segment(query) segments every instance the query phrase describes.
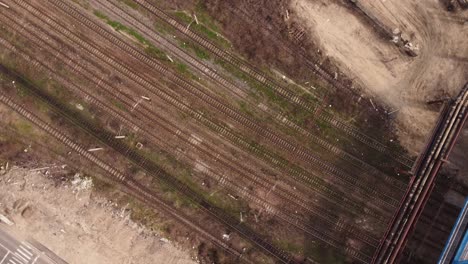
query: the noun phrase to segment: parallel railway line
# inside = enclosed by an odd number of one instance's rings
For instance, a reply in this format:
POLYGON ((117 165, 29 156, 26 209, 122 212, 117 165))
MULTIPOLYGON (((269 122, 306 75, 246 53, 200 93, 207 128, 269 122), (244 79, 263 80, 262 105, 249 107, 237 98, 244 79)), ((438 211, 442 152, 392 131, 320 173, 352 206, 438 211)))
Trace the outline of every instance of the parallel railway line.
MULTIPOLYGON (((73 40, 72 31, 64 34, 67 38, 71 39, 78 48, 83 48, 89 51, 97 59, 105 61, 107 65, 112 65, 113 69, 118 68, 119 71, 125 75, 135 83, 140 85, 141 87, 145 89, 145 87, 148 82, 148 80, 137 74, 129 69, 124 65, 119 63, 110 55, 106 55, 106 53, 99 52, 99 49, 92 45, 82 40, 75 36, 73 40), (117 64, 119 66, 114 66, 117 64)), ((199 122, 205 125, 209 124, 213 130, 217 131, 221 134, 227 134, 232 133, 225 128, 217 124, 205 117, 200 113, 192 109, 187 105, 175 98, 167 94, 162 96, 163 100, 170 102, 173 106, 182 110, 188 113, 192 116, 199 122)), ((199 94, 193 93, 187 90, 188 92, 193 94, 194 96, 198 96, 204 102, 212 103, 211 104, 213 108, 220 107, 223 113, 227 115, 230 114, 232 119, 241 124, 247 127, 253 131, 261 131, 262 127, 257 125, 254 123, 248 123, 249 120, 243 119, 242 115, 236 112, 215 99, 206 94, 199 94)), ((296 150, 295 146, 276 135, 267 133, 270 138, 268 138, 272 143, 277 144, 281 144, 282 148, 288 151, 292 151, 299 154, 304 158, 312 159, 315 162, 319 164, 320 168, 324 168, 328 170, 331 176, 335 176, 340 173, 340 169, 332 167, 333 165, 318 162, 300 150, 296 150)), ((121 49, 126 51, 135 58, 145 62, 149 61, 147 65, 156 66, 155 61, 146 57, 140 52, 139 52, 134 49, 132 53, 132 47, 126 43, 120 38, 112 38, 120 44, 128 45, 126 47, 120 46, 121 49), (143 59, 141 58, 146 58, 146 61, 143 59)), ((347 247, 346 249, 347 253, 355 258, 364 262, 368 262, 368 256, 356 251, 351 248, 347 247)), ((355 179, 346 178, 340 179, 348 188, 354 185, 360 187, 365 185, 359 185, 355 179)), ((287 213, 283 212, 274 211, 274 209, 271 209, 273 213, 280 215, 283 214, 282 219, 291 224, 297 219, 294 218, 288 218, 287 213)), ((270 208, 267 202, 257 197, 252 196, 248 198, 257 203, 262 205, 266 208, 270 208)), ((241 192, 241 187, 237 185, 233 182, 228 179, 224 179, 226 185, 230 185, 232 189, 235 189, 239 192, 241 192)), ((385 196, 379 196, 380 201, 378 201, 381 205, 392 206, 396 206, 396 201, 389 203, 383 200, 385 196)), ((269 162, 274 164, 280 162, 274 156, 270 155, 269 158, 269 162)), ((49 27, 54 27, 50 24, 58 23, 49 17, 48 16, 45 23, 48 23, 49 27)), ((98 79, 99 83, 103 83, 102 79, 100 80, 95 76, 93 77, 86 77, 91 79, 95 84, 98 79)), ((202 199, 201 201, 201 206, 206 209, 207 207, 211 209, 209 204, 204 204, 202 199)), ((308 226, 301 226, 296 223, 296 225, 298 228, 307 230, 308 226)), ((246 146, 246 142, 238 143, 243 141, 237 141, 237 145, 243 145, 248 148, 250 146, 246 146)), ((367 195, 372 198, 372 195, 377 195, 377 191, 374 191, 367 195)), ((364 234, 361 239, 365 242, 369 242, 372 240, 365 240, 367 239, 364 234)), ((244 236, 249 236, 247 229, 239 231, 241 232, 244 231, 244 236)), ((127 106, 131 106, 133 102, 131 98, 126 104, 127 106)), ((151 165, 145 164, 143 160, 140 166, 145 167, 151 165)), ((254 242, 261 245, 263 241, 257 241, 254 237, 254 242)), ((223 212, 215 212, 218 210, 214 207, 214 214, 220 214, 223 212)), ((177 80, 181 83, 176 83, 181 86, 184 82, 184 80, 177 80)), ((229 167, 236 166, 225 163, 224 166, 229 167)), ((218 175, 214 175, 213 178, 223 179, 218 175)), ((165 120, 164 123, 173 126, 169 121, 165 120)), ((190 196, 189 192, 182 188, 183 192, 187 192, 186 195, 190 196)), ((94 30, 98 34, 106 31, 94 30)), ((169 132, 174 133, 175 129, 168 129, 169 132)), ((225 221, 229 222, 229 220, 223 219, 217 219, 220 221, 225 221)), ((39 18, 36 13, 36 19, 42 21, 43 19, 39 18)), ((83 23, 83 25, 93 30, 90 26, 83 23)), ((163 69, 167 73, 172 74, 167 69, 163 69)), ((170 77, 179 78, 175 74, 170 77)), ((254 152, 258 152, 263 150, 258 150, 253 149, 254 152)), ((290 196, 289 200, 295 199, 293 196, 290 196)), ((321 215, 325 222, 327 222, 327 219, 321 215)), ((277 257, 282 258, 281 254, 277 255, 277 257)), ((271 246, 264 245, 267 249, 271 246)), ((29 12, 32 8, 27 8, 29 12)), ((328 221, 328 222, 333 224, 333 221, 328 221)), ((323 195, 327 196, 326 191, 323 195)), ((70 12, 64 11, 64 12, 68 14, 70 12)), ((229 135, 235 139, 235 136, 229 135)), ((148 120, 156 120, 152 118, 148 120)), ((207 153, 206 149, 203 153, 207 153)), ((364 191, 370 190, 368 189, 364 189, 364 191)), ((160 91, 159 94, 160 96, 162 91, 160 91)), ((249 193, 244 195, 249 196, 249 193)), ((106 39, 110 42, 112 40, 106 39)), ((345 175, 344 177, 351 177, 345 175)), ((151 88, 155 88, 152 85, 151 88)), ((143 106, 142 109, 146 109, 143 106)), ((265 155, 269 155, 266 152, 265 155)), ((336 192, 334 196, 337 196, 336 192)), ((340 228, 344 228, 341 225, 340 228)), ((18 1, 20 2, 25 3, 22 1, 18 1)), ((55 0, 51 2, 56 2, 55 0)), ((78 20, 80 19, 74 17, 78 20)), ((154 114, 151 113, 147 115, 154 114)), ((199 150, 203 152, 200 148, 199 150)), ((190 83, 187 85, 190 86, 190 83)), ((154 94, 154 91, 151 93, 154 94)), ((140 108, 137 110, 140 111, 140 108)), ((343 177, 341 174, 340 177, 343 177)), ((264 188, 266 188, 266 184, 264 188)), ((360 193, 364 194, 364 192, 360 193)), ((286 194, 290 195, 290 193, 286 194)), ((183 139, 187 140, 186 138, 183 139)))
MULTIPOLYGON (((234 255, 239 257, 243 254, 233 249, 215 235, 212 234, 194 223, 196 221, 190 221, 190 218, 182 213, 177 211, 171 206, 154 195, 132 179, 122 172, 115 169, 110 165, 104 162, 94 155, 90 153, 82 146, 74 141, 68 136, 60 131, 56 128, 42 120, 22 106, 16 103, 10 98, 0 93, 0 101, 7 106, 68 147, 96 165, 111 176, 109 180, 121 184, 130 190, 132 195, 137 197, 148 205, 159 210, 162 210, 173 217, 174 219, 195 230, 221 248, 234 255)), ((245 259, 241 259, 241 261, 251 264, 251 262, 245 259)), ((285 263, 295 263, 291 261, 282 262, 285 263)))
MULTIPOLYGON (((218 57, 227 61, 253 78, 258 81, 273 89, 276 93, 285 98, 292 103, 298 105, 314 114, 319 107, 318 105, 312 106, 311 102, 305 102, 289 90, 279 85, 273 80, 250 65, 246 62, 238 58, 229 52, 218 47, 209 41, 198 35, 154 5, 145 0, 133 0, 142 7, 183 34, 210 51, 218 57)), ((318 118, 324 121, 363 143, 368 146, 395 159, 397 161, 408 168, 412 166, 413 160, 405 155, 395 155, 388 147, 374 139, 362 133, 356 128, 350 125, 327 112, 323 112, 318 118)), ((301 56, 306 58, 310 68, 320 76, 336 87, 342 88, 343 85, 336 81, 333 76, 318 66, 316 62, 312 62, 302 49, 301 56)), ((252 17, 240 12, 243 18, 252 23, 252 17)), ((289 53, 293 52, 289 49, 289 53)))
MULTIPOLYGON (((333 229, 333 226, 338 226, 343 229, 348 231, 349 234, 354 234, 358 238, 367 243, 373 243, 377 240, 368 235, 361 231, 357 230, 350 226, 341 222, 339 218, 334 222, 329 219, 330 215, 329 214, 325 215, 316 209, 306 205, 302 198, 300 200, 299 196, 295 195, 291 193, 283 193, 286 191, 282 190, 282 196, 280 196, 292 204, 296 204, 309 211, 309 212, 319 216, 324 220, 325 224, 328 223, 328 225, 332 224, 331 229, 333 229), (300 203, 297 202, 299 199, 300 203)), ((81 75, 87 76, 88 80, 93 82, 96 87, 100 87, 105 88, 109 95, 113 96, 117 99, 122 100, 130 109, 133 103, 133 99, 128 97, 128 95, 126 99, 122 99, 121 97, 117 97, 113 94, 113 90, 107 82, 103 80, 98 81, 98 76, 89 76, 93 70, 87 70, 87 72, 83 73, 86 69, 82 66, 79 65, 79 62, 73 61, 73 59, 62 54, 63 58, 62 60, 67 64, 71 64, 68 66, 81 75)), ((206 154, 219 161, 221 159, 217 156, 210 153, 214 152, 213 148, 207 151, 202 149, 198 146, 194 144, 187 140, 190 137, 186 135, 183 136, 180 131, 176 128, 172 130, 166 127, 162 124, 168 124, 173 126, 170 121, 167 120, 160 116, 153 118, 148 117, 149 114, 147 114, 148 110, 143 106, 141 107, 146 111, 140 115, 148 119, 148 124, 161 123, 160 125, 167 130, 169 130, 171 134, 176 135, 180 138, 188 142, 201 151, 201 152, 206 154), (157 120, 163 120, 164 122, 159 121, 157 120)), ((25 33, 30 40, 36 40, 37 42, 38 37, 36 34, 41 32, 41 30, 37 28, 25 33)), ((269 183, 259 183, 260 179, 253 175, 248 181, 253 181, 261 185, 263 184, 263 188, 267 189, 267 190, 271 188, 271 186, 267 186, 269 183)), ((272 213, 274 213, 270 205, 265 204, 265 201, 262 205, 266 208, 272 213)), ((39 47, 50 46, 50 43, 42 42, 36 46, 39 47)), ((60 47, 56 47, 53 52, 58 57, 60 53, 60 47)), ((241 186, 236 186, 238 191, 245 194, 245 190, 241 186)), ((81 92, 82 96, 88 98, 92 98, 88 93, 81 92)), ((234 166, 226 165, 232 172, 237 170, 234 166)), ((23 29, 15 28, 17 33, 21 34, 25 27, 23 29)), ((139 127, 135 124, 128 124, 127 126, 135 128, 135 127, 139 127)), ((289 221, 289 223, 295 223, 296 226, 299 218, 294 221, 295 222, 289 221)), ((151 133, 139 128, 138 131, 145 131, 147 134, 151 133)), ((54 75, 55 80, 61 78, 55 75, 54 75)), ((32 58, 28 57, 29 62, 34 60, 32 58)), ((222 179, 219 175, 213 178, 222 179)), ((125 121, 125 118, 121 117, 119 120, 125 121)), ((136 112, 141 112, 138 107, 136 112)), ((48 71, 52 71, 50 67, 48 67, 48 71)), ((92 102, 98 102, 95 98, 92 102)), ((106 111, 109 111, 110 107, 107 107, 106 111)), ((101 104, 95 103, 101 106, 103 106, 102 102, 101 104)), ((154 132, 151 136, 155 138, 154 132)), ((163 140, 159 138, 159 142, 162 142, 163 140)), ((67 86, 72 86, 69 82, 67 86)), ((302 220, 306 223, 306 218, 302 220)), ((286 211, 285 216, 289 215, 286 211)), ((302 230, 307 231, 304 227, 302 230)), ((251 197, 250 197, 250 199, 256 199, 251 197)), ((258 203, 258 198, 256 202, 258 203)), ((127 123, 130 121, 126 121, 127 123)), ((157 115, 156 113, 153 114, 157 115)), ((47 34, 43 32, 42 33, 47 34)))
MULTIPOLYGON (((244 191, 242 191, 242 187, 236 186, 238 190, 242 192, 243 195, 266 208, 270 212, 279 216, 279 218, 285 221, 290 224, 295 226, 308 233, 322 240, 327 241, 327 239, 322 235, 316 233, 311 233, 311 229, 306 225, 302 225, 298 224, 298 219, 293 217, 289 216, 288 212, 275 211, 269 204, 262 200, 249 194, 244 191)), ((103 103, 99 103, 99 100, 94 98, 88 93, 84 92, 81 90, 77 92, 80 93, 89 100, 93 101, 93 103, 104 108, 108 111, 112 111, 112 107, 106 107, 103 103)), ((136 124, 129 122, 131 121, 126 121, 125 117, 115 117, 124 122, 128 122, 127 126, 135 129, 138 128, 138 131, 144 131, 148 134, 150 133, 140 128, 136 124)), ((355 237, 367 243, 372 243, 376 240, 364 234, 360 234, 362 235, 355 237)), ((68 67, 73 68, 75 71, 79 72, 81 66, 72 66, 74 62, 68 67)), ((336 223, 340 229, 351 228, 346 226, 342 223, 336 223)), ((349 254, 359 256, 355 251, 349 248, 347 251, 349 254)), ((126 104, 130 108, 133 103, 131 98, 128 98, 126 104)), ((34 32, 28 32, 29 39, 35 38, 34 32)), ((330 244, 336 247, 338 246, 335 242, 328 240, 328 244, 330 244)), ((157 122, 157 119, 151 118, 153 119, 147 120, 151 123, 157 122)), ((107 91, 112 95, 112 88, 107 87, 107 91)), ((348 232, 356 234, 357 230, 352 229, 348 232)), ((63 60, 67 61, 72 62, 72 59, 68 57, 63 60)), ((228 185, 227 181, 228 179, 224 177, 224 184, 228 185)), ((105 81, 101 81, 101 86, 105 85, 105 81)), ((53 52, 59 54, 60 52, 58 49, 53 52)), ((16 32, 18 33, 22 33, 19 28, 16 32)), ((214 177, 220 179, 222 179, 219 175, 214 177)), ((54 76, 55 79, 61 79, 55 75, 54 76)), ((40 43, 43 45, 47 45, 49 43, 40 43)), ((94 77, 96 83, 98 78, 94 77)), ((34 63, 40 64, 36 60, 34 63)), ((229 185, 233 186, 232 181, 229 185)), ((33 61, 30 57, 28 60, 33 61)), ((173 134, 177 134, 172 130, 173 134)), ((73 84, 68 83, 69 86, 73 84)), ((143 115, 145 118, 146 116, 144 113, 143 115)), ((114 111, 114 117, 116 114, 114 111)), ((152 136, 154 139, 154 133, 152 136)), ((177 136, 181 136, 180 134, 177 136)))
MULTIPOLYGON (((297 147, 286 141, 270 130, 265 130, 264 128, 248 118, 236 112, 232 109, 183 79, 175 75, 166 68, 156 61, 147 57, 143 54, 129 45, 120 38, 117 37, 76 10, 76 7, 70 6, 62 2, 53 0, 54 4, 63 10, 68 14, 76 18, 78 22, 101 35, 130 54, 134 57, 158 70, 170 78, 189 93, 211 106, 215 109, 228 116, 234 121, 253 131, 258 134, 264 135, 266 139, 282 149, 296 154, 303 159, 307 159, 308 163, 315 167, 319 166, 327 172, 331 177, 340 176, 339 180, 343 181, 344 184, 351 184, 361 188, 361 194, 375 195, 381 199, 377 200, 383 205, 395 206, 397 202, 380 190, 380 192, 366 186, 351 176, 339 169, 318 159, 305 149, 297 147)), ((136 73, 115 61, 113 61, 113 66, 137 82, 143 87, 153 87, 155 86, 143 79, 136 73)), ((102 55, 102 52, 79 39, 70 35, 75 41, 83 43, 82 45, 87 45, 91 52, 102 55)), ((278 164, 281 161, 270 155, 267 158, 274 164, 278 164)), ((221 134, 231 132, 225 127, 216 127, 221 134)), ((195 116, 201 119, 207 119, 199 113, 191 113, 190 116, 195 116)), ((187 111, 194 111, 189 108, 185 107, 187 111)), ((249 144, 244 141, 241 145, 249 144)), ((309 180, 306 176, 301 179, 309 180)), ((63 27, 61 31, 67 31, 63 27)), ((210 127, 214 123, 210 121, 210 127)), ((254 152, 260 152, 257 148, 254 152)), ((68 34, 73 34, 69 31, 68 34)), ((237 140, 239 144, 238 136, 237 140)))
MULTIPOLYGON (((200 72, 227 90, 235 94, 244 100, 248 96, 247 92, 240 88, 211 68, 212 66, 188 54, 179 47, 151 28, 138 21, 135 16, 124 11, 116 4, 111 1, 96 1, 96 4, 103 8, 108 12, 117 16, 123 21, 134 28, 146 33, 149 37, 149 39, 170 50, 178 57, 191 65, 200 72)), ((361 173, 368 173, 373 176, 381 178, 384 182, 403 190, 406 184, 390 177, 381 172, 371 165, 339 148, 325 140, 313 134, 292 121, 270 109, 262 111, 266 114, 272 116, 275 121, 278 125, 293 129, 309 139, 314 143, 318 145, 323 149, 356 166, 352 170, 359 168, 361 173)))
MULTIPOLYGON (((196 113, 192 114, 196 117, 200 119, 205 118, 200 114, 196 113)), ((376 217, 378 216, 374 213, 368 210, 367 210, 366 214, 370 214, 376 216, 376 217)), ((178 105, 181 106, 185 107, 186 110, 192 110, 185 106, 181 104, 183 103, 178 102, 178 105)), ((226 133, 227 131, 223 128, 217 130, 221 132, 222 133, 226 133)), ((358 206, 356 206, 352 207, 358 210, 360 210, 363 209, 358 206)), ((169 102, 173 103, 174 101, 174 99, 173 98, 169 98, 169 102)), ((343 197, 335 194, 334 196, 338 198, 339 196, 339 199, 343 197)), ((89 51, 94 52, 92 51, 97 51, 97 49, 93 48, 89 51)), ((109 63, 109 59, 103 59, 108 63, 109 63)), ((327 191, 329 195, 332 194, 333 196, 333 192, 331 193, 328 191, 327 191)), ((147 81, 146 84, 152 86, 147 81)), ((350 205, 349 201, 345 204, 350 205)), ((210 123, 210 125, 213 125, 213 123, 210 123)), ((114 65, 115 67, 115 63, 111 65, 114 65)), ((49 21, 51 21, 50 18, 49 21)), ((77 41, 79 41, 78 38, 77 41)), ((142 79, 140 78, 139 78, 140 80, 142 79)), ((325 190, 327 190, 326 188, 325 190)), ((323 191, 323 188, 322 189, 323 191)))

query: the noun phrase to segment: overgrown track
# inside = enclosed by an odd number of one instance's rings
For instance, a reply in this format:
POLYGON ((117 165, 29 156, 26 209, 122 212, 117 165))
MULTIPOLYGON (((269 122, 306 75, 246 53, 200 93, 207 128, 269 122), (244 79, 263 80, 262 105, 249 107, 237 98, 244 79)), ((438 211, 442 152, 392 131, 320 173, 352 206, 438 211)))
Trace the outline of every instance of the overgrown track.
MULTIPOLYGON (((248 100, 248 92, 240 88, 236 85, 222 76, 207 63, 199 59, 195 58, 166 38, 160 33, 140 22, 138 18, 134 15, 126 12, 121 8, 119 4, 112 3, 112 1, 96 1, 95 3, 108 12, 118 17, 120 21, 125 21, 125 24, 130 25, 141 32, 145 32, 149 39, 161 46, 169 50, 179 58, 189 64, 194 68, 220 86, 239 97, 244 101, 248 100)), ((372 175, 381 179, 388 184, 402 190, 406 187, 406 184, 390 177, 381 172, 371 165, 362 160, 357 157, 350 154, 329 142, 313 134, 299 125, 295 122, 288 119, 282 114, 270 109, 264 109, 256 108, 272 118, 278 126, 283 126, 287 129, 292 129, 298 132, 326 151, 356 166, 349 169, 354 171, 358 169, 363 173, 372 175)), ((257 107, 254 103, 250 102, 250 106, 257 107)))
MULTIPOLYGON (((203 118, 203 116, 197 113, 195 113, 195 116, 198 118, 203 118)), ((98 51, 96 50, 98 49, 93 48, 89 51, 92 52, 98 51)), ((334 197, 338 197, 342 199, 343 195, 337 195, 334 197)), ((170 98, 168 102, 174 102, 173 98, 170 98)), ((109 62, 108 58, 103 59, 107 62, 109 62)), ((186 105, 185 108, 186 106, 185 110, 190 110, 186 105)), ((152 85, 147 82, 146 83, 146 84, 151 86, 152 85)), ((355 207, 353 208, 362 209, 359 207, 355 207)), ((46 15, 44 14, 42 15, 46 17, 46 15)), ((76 39, 76 41, 79 41, 79 39, 76 39)), ((114 66, 116 65, 114 64, 113 64, 114 66)), ((65 30, 64 28, 63 30, 65 30)), ((367 213, 369 213, 368 211, 367 213)), ((49 20, 50 22, 50 19, 49 20)), ((88 46, 89 48, 89 45, 88 46)))
MULTIPOLYGON (((220 58, 227 61, 254 79, 273 89, 276 93, 290 102, 303 108, 315 114, 320 105, 304 101, 287 88, 283 87, 248 63, 240 59, 231 53, 217 46, 208 40, 198 35, 160 9, 146 0, 133 0, 142 7, 177 30, 182 34, 188 37, 220 58)), ((356 128, 339 119, 328 112, 322 111, 319 119, 331 125, 355 139, 372 148, 391 157, 409 169, 412 165, 414 160, 403 154, 396 154, 385 145, 370 137, 362 133, 356 128)), ((316 61, 312 61, 305 51, 301 49, 300 55, 304 57, 308 63, 309 68, 313 70, 320 77, 330 83, 334 86, 340 88, 344 88, 344 85, 336 80, 332 75, 321 68, 316 61)), ((236 9, 241 16, 247 21, 254 23, 252 16, 246 15, 241 10, 236 9)), ((294 51, 287 50, 291 55, 294 51)))
MULTIPOLYGON (((65 117, 71 122, 91 135, 110 148, 121 154, 128 160, 143 170, 149 175, 169 185, 171 189, 184 196, 198 206, 198 208, 209 215, 218 222, 226 226, 251 242, 258 248, 275 258, 282 263, 289 264, 296 263, 294 259, 286 252, 273 246, 248 227, 241 223, 236 219, 226 214, 219 208, 210 204, 201 196, 176 178, 170 176, 163 170, 132 149, 115 139, 113 134, 108 133, 89 123, 79 122, 72 116, 67 115, 67 110, 63 109, 57 103, 43 95, 39 98, 46 103, 56 112, 65 117)), ((76 143, 55 129, 50 125, 42 121, 36 116, 31 113, 2 94, 0 94, 0 100, 38 126, 70 147, 80 151, 80 154, 88 152, 83 148, 78 148, 76 143)), ((142 195, 147 198, 151 197, 157 199, 155 195, 148 193, 150 192, 142 193, 143 187, 123 174, 114 169, 109 165, 99 161, 88 153, 87 158, 94 162, 97 161, 99 167, 120 177, 118 179, 131 189, 140 191, 139 195, 142 195)), ((217 234, 212 234, 204 228, 195 229, 203 234, 208 234, 210 239, 218 244, 223 242, 216 238, 217 234)), ((189 217, 180 217, 175 214, 175 210, 171 210, 171 215, 176 215, 175 219, 184 221, 184 224, 190 223, 190 227, 195 226, 189 217)), ((228 247, 224 247, 232 252, 233 250, 228 247)))
MULTIPOLYGON (((369 187, 363 182, 356 178, 357 175, 350 175, 335 166, 322 161, 312 154, 308 149, 296 146, 285 140, 274 132, 264 127, 247 117, 237 112, 224 103, 212 96, 208 94, 201 88, 194 85, 173 73, 156 60, 150 58, 134 48, 102 26, 83 14, 73 6, 56 0, 52 0, 57 6, 73 17, 80 23, 97 33, 115 45, 121 48, 134 58, 143 62, 167 76, 180 87, 196 98, 198 98, 215 110, 228 117, 239 124, 268 140, 277 147, 299 157, 318 170, 321 170, 330 176, 340 181, 344 185, 354 189, 358 188, 363 195, 376 198, 376 203, 385 206, 395 206, 398 200, 391 198, 383 189, 378 191, 369 187)), ((220 133, 230 137, 238 144, 246 146, 249 143, 232 133, 229 128, 220 126, 182 103, 175 104, 184 111, 188 111, 190 116, 194 116, 208 124, 220 133)), ((127 67, 114 60, 113 66, 145 88, 155 86, 127 67)), ((72 35, 73 33, 68 31, 67 36, 73 38, 75 41, 80 42, 93 53, 102 55, 104 53, 87 43, 83 43, 81 39, 72 35)), ((282 161, 267 153, 263 153, 269 161, 275 165, 282 161)), ((310 178, 306 177, 298 177, 303 182, 311 186, 310 178)), ((314 176, 315 183, 311 185, 316 185, 320 177, 314 176)), ((61 31, 65 32, 68 30, 62 27, 61 31)), ((282 165, 289 170, 288 165, 284 164, 282 165)), ((172 102, 174 105, 174 97, 171 97, 172 102)), ((258 148, 253 151, 260 152, 258 148)), ((304 170, 301 174, 308 173, 304 170)), ((296 177, 298 172, 294 172, 296 177)), ((43 12, 41 15, 46 16, 43 12)), ((112 53, 108 57, 112 57, 112 53)))
MULTIPOLYGON (((0 91, 0 102, 1 102, 16 112, 65 145, 96 165, 101 169, 110 175, 109 180, 124 186, 129 190, 131 195, 143 201, 149 206, 163 211, 181 223, 195 231, 229 253, 239 257, 243 254, 235 250, 230 247, 216 236, 195 224, 195 221, 190 221, 190 218, 182 213, 178 212, 168 204, 163 201, 122 172, 115 169, 111 165, 107 164, 89 152, 82 146, 74 141, 68 136, 61 132, 56 128, 42 120, 38 117, 20 105, 16 103, 10 98, 6 96, 0 91)), ((251 262, 245 259, 239 259, 243 262, 251 264, 251 262)))
MULTIPOLYGON (((226 178, 223 179, 226 185, 235 186, 239 192, 248 199, 253 201, 265 208, 273 214, 277 214, 279 218, 294 226, 295 226, 332 246, 338 246, 337 237, 334 241, 322 235, 323 231, 315 230, 306 224, 300 224, 296 218, 291 216, 291 212, 285 212, 276 210, 269 204, 260 198, 256 197, 251 194, 247 193, 245 189, 232 183, 226 178)), ((356 238, 373 246, 375 245, 376 240, 363 232, 341 223, 339 219, 334 222, 327 218, 329 216, 319 214, 325 223, 332 224, 329 228, 332 229, 338 228, 348 230, 348 234, 353 234, 356 238)), ((163 124, 171 125, 170 121, 166 120, 162 117, 158 116, 155 118, 148 117, 153 113, 146 113, 149 111, 142 105, 146 111, 139 111, 140 107, 136 108, 138 115, 133 117, 145 118, 150 124, 159 123, 158 120, 165 121, 159 125, 187 142, 188 136, 186 137, 176 128, 171 129, 163 124)), ((58 58, 60 57, 64 63, 71 64, 68 66, 81 75, 88 76, 93 71, 91 69, 84 73, 86 70, 80 63, 65 55, 59 49, 55 49, 51 52, 58 58)), ((97 76, 91 76, 89 80, 94 80, 94 84, 98 87, 105 88, 104 90, 108 92, 109 96, 113 96, 117 99, 125 103, 128 108, 132 108, 133 99, 128 97, 126 98, 117 97, 113 91, 114 89, 105 81, 99 81, 97 76)), ((47 32, 43 32, 38 28, 32 28, 31 31, 22 33, 27 27, 19 28, 14 28, 16 33, 21 34, 34 42, 39 40, 38 34, 46 36, 47 32)), ((76 91, 83 97, 87 98, 97 105, 101 108, 107 108, 104 110, 113 112, 112 107, 107 107, 96 98, 76 87, 72 89, 76 91)), ((114 112, 112 116, 118 118, 121 122, 128 123, 127 126, 144 132, 149 135, 150 133, 139 127, 124 117, 120 116, 114 112)), ((206 151, 195 144, 191 144, 202 152, 219 160, 219 158, 213 155, 214 150, 210 150, 206 151)), ((292 204, 297 203, 293 194, 286 193, 289 199, 285 199, 292 204)), ((42 41, 36 45, 39 47, 51 46, 50 43, 46 43, 42 41)), ((237 164, 233 165, 225 164, 229 168, 234 171, 236 170, 234 166, 238 166, 237 164)), ((224 177, 215 174, 215 178, 220 180, 224 177)), ((40 63, 28 57, 27 60, 36 63, 40 63)), ((60 77, 53 75, 54 79, 60 79, 60 77)), ((155 138, 154 132, 150 137, 155 138)), ((23 56, 25 52, 19 51, 23 56)), ((12 22, 7 19, 7 24, 12 22)), ((73 86, 69 82, 67 86, 73 86)), ((159 142, 163 139, 157 139, 159 142)), ((307 218, 302 220, 306 222, 307 218)), ((254 182, 256 177, 254 175, 254 182)))

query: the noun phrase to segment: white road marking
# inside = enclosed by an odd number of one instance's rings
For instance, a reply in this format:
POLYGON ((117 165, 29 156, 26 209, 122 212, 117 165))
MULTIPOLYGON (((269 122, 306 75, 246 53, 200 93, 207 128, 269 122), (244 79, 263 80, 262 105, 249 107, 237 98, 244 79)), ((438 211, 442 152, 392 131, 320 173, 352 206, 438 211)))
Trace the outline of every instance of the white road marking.
POLYGON ((22 246, 23 245, 30 249, 30 250, 34 250, 32 246, 31 244, 30 246, 30 244, 26 242, 22 242, 22 246))
POLYGON ((12 255, 12 258, 16 258, 14 259, 22 263, 27 263, 28 261, 18 254, 16 253, 12 255))
POLYGON ((7 250, 7 252, 3 258, 0 262, 0 264, 4 263, 3 262, 7 257, 10 253, 11 252, 7 250))
POLYGON ((31 252, 22 245, 20 245, 18 249, 20 249, 26 253, 27 254, 31 256, 34 254, 31 252))
POLYGON ((32 254, 28 252, 23 252, 25 251, 19 248, 17 248, 16 252, 18 255, 18 253, 22 256, 27 260, 30 260, 32 254))
POLYGON ((9 263, 14 264, 21 264, 19 263, 18 263, 11 258, 9 259, 9 263))

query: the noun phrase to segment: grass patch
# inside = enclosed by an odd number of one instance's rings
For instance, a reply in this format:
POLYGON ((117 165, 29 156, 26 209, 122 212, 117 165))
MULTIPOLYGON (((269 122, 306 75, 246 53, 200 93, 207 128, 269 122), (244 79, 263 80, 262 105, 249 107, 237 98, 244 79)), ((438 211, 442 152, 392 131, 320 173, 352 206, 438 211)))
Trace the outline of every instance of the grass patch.
POLYGON ((133 29, 128 27, 117 21, 111 20, 108 16, 101 12, 95 9, 94 13, 97 17, 104 21, 114 29, 114 30, 124 32, 136 39, 137 41, 145 47, 144 50, 148 55, 162 61, 169 61, 165 52, 159 49, 155 46, 149 41, 140 34, 140 33, 133 29))
POLYGON ((277 246, 288 252, 295 254, 300 254, 303 250, 303 246, 293 242, 285 240, 280 240, 276 241, 277 246))
POLYGON ((24 136, 30 136, 34 134, 33 131, 33 127, 32 127, 30 122, 22 119, 18 120, 17 119, 14 123, 14 126, 18 133, 24 136))
POLYGON ((112 99, 112 104, 121 110, 129 112, 128 111, 128 109, 126 109, 126 108, 123 104, 123 103, 114 99, 112 99))
POLYGON ((195 24, 194 18, 183 11, 179 11, 173 12, 173 14, 177 20, 181 23, 188 25, 190 24, 190 28, 194 31, 203 36, 211 40, 224 48, 230 48, 230 43, 225 39, 217 33, 219 29, 214 21, 208 14, 201 4, 199 3, 196 9, 196 13, 199 24, 195 24))
POLYGON ((122 3, 123 3, 131 8, 136 10, 138 8, 138 4, 131 0, 117 0, 122 3))
POLYGON ((185 41, 179 40, 179 44, 182 48, 192 50, 199 59, 205 60, 209 60, 211 57, 208 51, 205 49, 189 41, 185 41))

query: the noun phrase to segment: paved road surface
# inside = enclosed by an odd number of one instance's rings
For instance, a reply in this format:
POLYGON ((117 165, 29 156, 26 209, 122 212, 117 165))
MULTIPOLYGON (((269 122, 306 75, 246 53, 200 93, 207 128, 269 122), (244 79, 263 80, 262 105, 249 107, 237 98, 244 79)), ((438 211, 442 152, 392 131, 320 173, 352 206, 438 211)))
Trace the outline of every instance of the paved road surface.
POLYGON ((59 264, 66 263, 54 255, 44 247, 40 247, 41 250, 38 249, 38 245, 34 246, 35 242, 19 241, 16 239, 4 229, 0 225, 0 264, 59 264))

